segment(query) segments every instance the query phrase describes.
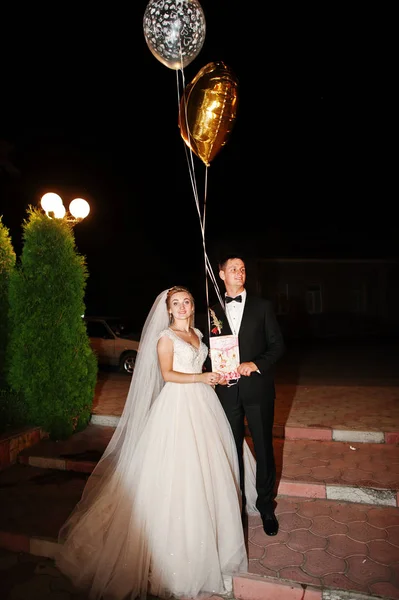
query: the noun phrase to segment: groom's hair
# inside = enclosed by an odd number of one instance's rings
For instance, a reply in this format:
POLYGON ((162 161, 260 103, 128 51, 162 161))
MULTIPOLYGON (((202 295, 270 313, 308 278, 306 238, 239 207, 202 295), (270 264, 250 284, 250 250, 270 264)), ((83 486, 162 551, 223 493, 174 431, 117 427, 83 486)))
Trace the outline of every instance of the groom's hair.
POLYGON ((226 265, 229 260, 238 259, 242 260, 242 261, 245 265, 245 259, 239 254, 230 254, 222 257, 218 262, 219 271, 225 269, 226 265))

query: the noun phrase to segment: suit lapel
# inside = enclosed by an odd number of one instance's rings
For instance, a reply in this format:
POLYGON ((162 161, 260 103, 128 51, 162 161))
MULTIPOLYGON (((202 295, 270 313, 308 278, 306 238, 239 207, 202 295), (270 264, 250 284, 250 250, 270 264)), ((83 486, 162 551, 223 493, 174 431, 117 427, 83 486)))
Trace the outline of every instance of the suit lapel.
POLYGON ((251 311, 250 304, 251 306, 251 300, 248 294, 247 292, 247 294, 243 312, 242 318, 238 335, 239 339, 243 336, 245 336, 245 332, 246 324, 249 320, 250 319, 251 311))

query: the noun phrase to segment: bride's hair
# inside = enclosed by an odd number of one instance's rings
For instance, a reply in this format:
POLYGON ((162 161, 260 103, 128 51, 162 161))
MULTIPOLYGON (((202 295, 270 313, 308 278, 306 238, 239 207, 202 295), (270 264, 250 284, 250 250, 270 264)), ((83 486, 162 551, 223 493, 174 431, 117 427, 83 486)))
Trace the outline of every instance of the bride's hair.
POLYGON ((174 318, 170 311, 170 306, 171 298, 175 293, 182 292, 187 293, 187 294, 191 301, 193 306, 193 311, 191 315, 190 320, 189 326, 194 328, 194 322, 195 302, 192 294, 186 287, 182 286, 174 286, 168 290, 166 298, 166 305, 168 312, 170 325, 174 324, 174 318))

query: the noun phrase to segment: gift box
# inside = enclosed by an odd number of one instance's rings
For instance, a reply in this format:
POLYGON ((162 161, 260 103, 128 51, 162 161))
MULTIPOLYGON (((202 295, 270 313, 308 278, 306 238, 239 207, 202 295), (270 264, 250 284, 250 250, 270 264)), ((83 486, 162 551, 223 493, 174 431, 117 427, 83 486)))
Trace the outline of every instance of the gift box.
POLYGON ((240 364, 238 336, 234 335, 226 335, 220 336, 211 337, 209 341, 210 349, 210 355, 212 366, 212 371, 221 374, 222 378, 228 381, 232 379, 237 379, 241 377, 237 369, 240 364))

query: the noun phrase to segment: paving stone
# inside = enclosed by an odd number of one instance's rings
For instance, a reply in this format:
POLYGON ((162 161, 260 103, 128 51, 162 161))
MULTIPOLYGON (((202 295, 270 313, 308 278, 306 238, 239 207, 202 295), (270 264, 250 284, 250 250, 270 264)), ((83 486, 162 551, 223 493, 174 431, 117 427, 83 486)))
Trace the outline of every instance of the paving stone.
MULTIPOLYGON (((399 396, 397 382, 386 385, 367 385, 345 381, 330 370, 328 386, 320 364, 320 374, 304 372, 296 383, 285 383, 277 378, 275 431, 306 434, 302 440, 275 438, 276 459, 281 487, 291 494, 302 492, 297 496, 278 494, 276 512, 280 522, 280 532, 274 537, 265 536, 259 515, 248 517, 249 566, 253 579, 238 578, 235 593, 236 600, 277 600, 368 600, 372 594, 399 600, 398 554, 399 550, 399 510, 398 505, 399 458, 396 444, 399 438, 399 396), (355 494, 341 500, 336 489, 343 493, 355 494), (306 435, 320 436, 318 440, 307 439, 306 435), (317 492, 325 495, 314 497, 305 495, 317 492)), ((16 478, 14 468, 0 474, 0 544, 51 554, 55 547, 58 528, 79 498, 91 466, 95 464, 109 440, 122 410, 131 378, 112 374, 99 380, 93 417, 109 419, 108 426, 91 425, 71 441, 49 444, 44 439, 35 447, 21 453, 24 460, 30 457, 43 458, 48 469, 22 466, 16 478), (25 492, 26 508, 17 502, 19 492, 25 492), (9 523, 17 524, 15 535, 5 530, 9 523), (5 499, 11 499, 14 505, 7 516, 5 499), (83 473, 67 473, 71 467, 83 473)), ((50 559, 0 551, 0 598, 12 574, 20 570, 19 580, 10 589, 17 600, 87 600, 58 573, 50 559), (29 588, 30 577, 37 579, 29 588)))
POLYGON ((372 596, 350 592, 331 590, 323 590, 322 600, 376 600, 371 597, 372 596))

